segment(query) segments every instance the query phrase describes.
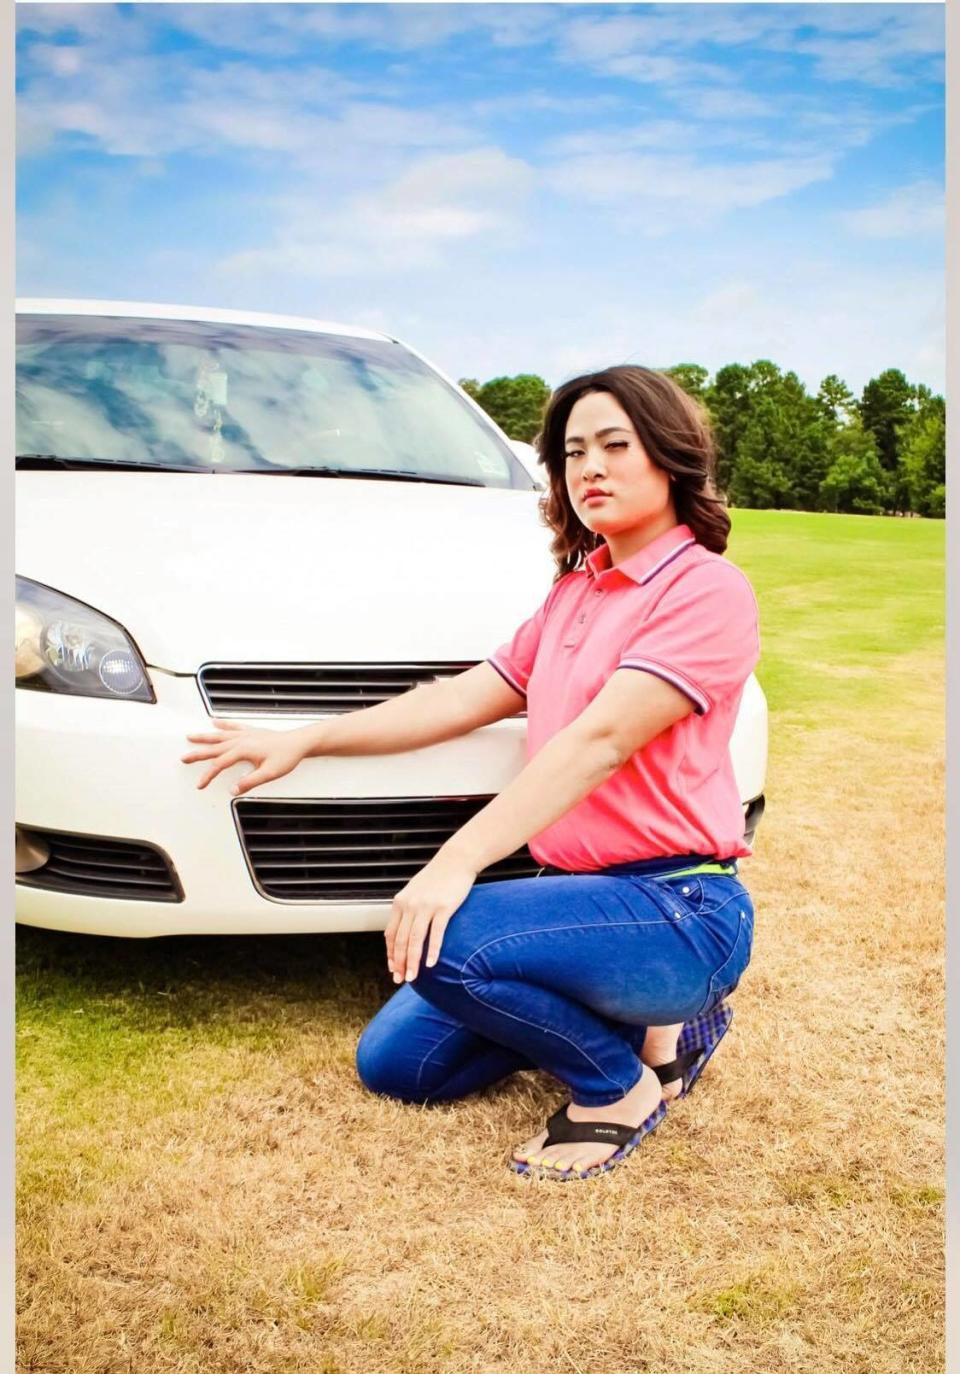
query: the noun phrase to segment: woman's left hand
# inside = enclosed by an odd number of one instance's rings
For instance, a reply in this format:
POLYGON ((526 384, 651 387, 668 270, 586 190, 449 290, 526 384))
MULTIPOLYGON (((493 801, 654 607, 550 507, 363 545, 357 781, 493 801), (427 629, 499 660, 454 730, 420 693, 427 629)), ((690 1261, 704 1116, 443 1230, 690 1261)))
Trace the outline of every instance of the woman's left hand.
POLYGON ((413 980, 417 975, 428 935, 426 964, 429 968, 437 962, 446 925, 466 899, 478 875, 461 861, 448 859, 438 854, 397 894, 393 901, 391 916, 385 931, 388 965, 396 983, 413 980))

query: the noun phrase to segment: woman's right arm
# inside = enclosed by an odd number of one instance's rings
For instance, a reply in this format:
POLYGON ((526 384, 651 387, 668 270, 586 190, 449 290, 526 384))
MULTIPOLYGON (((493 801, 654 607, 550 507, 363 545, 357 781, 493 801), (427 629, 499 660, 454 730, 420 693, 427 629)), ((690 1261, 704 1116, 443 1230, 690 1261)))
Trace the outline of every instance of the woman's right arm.
POLYGON ((256 729, 235 721, 214 720, 218 733, 188 735, 189 742, 202 746, 182 758, 182 762, 212 761, 196 785, 201 789, 226 768, 243 761, 254 763, 254 769, 236 782, 232 791, 237 796, 264 782, 287 775, 303 758, 330 755, 371 755, 404 752, 465 735, 478 727, 511 716, 522 708, 526 699, 509 685, 489 663, 483 662, 460 674, 423 685, 379 704, 291 730, 256 729))

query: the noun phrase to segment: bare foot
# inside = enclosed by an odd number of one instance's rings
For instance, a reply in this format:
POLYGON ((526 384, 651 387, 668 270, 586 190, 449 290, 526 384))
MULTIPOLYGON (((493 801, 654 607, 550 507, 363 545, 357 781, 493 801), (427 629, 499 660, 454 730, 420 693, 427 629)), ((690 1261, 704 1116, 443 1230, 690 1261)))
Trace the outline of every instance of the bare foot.
MULTIPOLYGON (((661 1086, 655 1074, 647 1069, 630 1093, 616 1103, 601 1107, 585 1107, 570 1103, 566 1110, 571 1121, 609 1122, 639 1127, 656 1109, 662 1098, 661 1086)), ((598 1142, 565 1143, 551 1146, 545 1153, 542 1148, 549 1132, 541 1131, 538 1135, 517 1148, 514 1153, 514 1159, 536 1166, 552 1167, 559 1171, 574 1169, 581 1172, 606 1162, 620 1146, 598 1142)))
MULTIPOLYGON (((670 1063, 677 1057, 677 1045, 683 1022, 672 1025, 664 1026, 649 1026, 646 1031, 641 1054, 642 1063, 651 1067, 670 1063)), ((670 1100, 678 1096, 684 1084, 681 1077, 662 1085, 662 1095, 664 1099, 670 1100)))

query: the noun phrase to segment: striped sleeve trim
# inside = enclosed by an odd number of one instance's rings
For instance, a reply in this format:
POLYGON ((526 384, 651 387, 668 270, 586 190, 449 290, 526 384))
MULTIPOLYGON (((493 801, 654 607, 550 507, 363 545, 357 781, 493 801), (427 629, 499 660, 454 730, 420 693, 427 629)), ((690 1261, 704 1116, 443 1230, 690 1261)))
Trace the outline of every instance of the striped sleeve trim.
POLYGON ((491 665, 510 687, 524 697, 527 695, 525 688, 520 685, 509 671, 495 658, 489 658, 485 661, 491 665))
POLYGON ((638 658, 622 659, 617 668, 628 668, 647 672, 667 682, 678 689, 692 701, 697 714, 702 715, 708 711, 711 704, 709 699, 692 682, 677 671, 655 661, 638 658))

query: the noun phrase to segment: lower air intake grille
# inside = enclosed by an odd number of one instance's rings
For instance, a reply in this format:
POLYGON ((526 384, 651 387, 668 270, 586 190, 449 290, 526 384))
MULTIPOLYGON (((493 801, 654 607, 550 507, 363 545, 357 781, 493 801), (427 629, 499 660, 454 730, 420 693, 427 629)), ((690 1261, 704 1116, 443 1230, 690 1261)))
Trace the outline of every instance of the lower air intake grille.
MULTIPOLYGON (((277 801, 239 800, 234 805, 245 855, 256 885, 265 896, 285 901, 389 901, 422 868, 450 836, 492 799, 488 796, 463 798, 401 798, 277 801)), ((525 847, 481 872, 478 882, 533 876, 540 867, 525 847)))
POLYGON ((115 898, 167 902, 182 902, 183 892, 170 860, 162 851, 147 843, 20 827, 26 834, 49 847, 49 857, 42 867, 17 875, 17 882, 23 885, 57 891, 115 898))

